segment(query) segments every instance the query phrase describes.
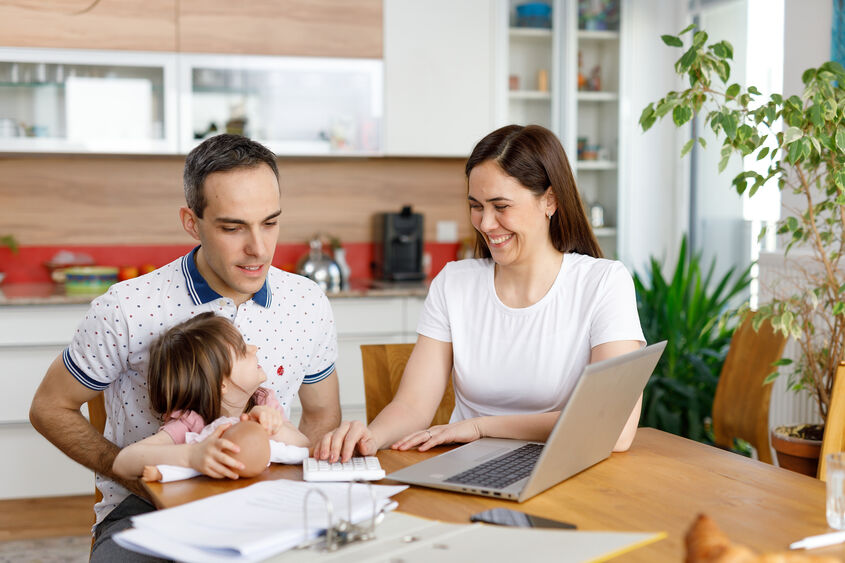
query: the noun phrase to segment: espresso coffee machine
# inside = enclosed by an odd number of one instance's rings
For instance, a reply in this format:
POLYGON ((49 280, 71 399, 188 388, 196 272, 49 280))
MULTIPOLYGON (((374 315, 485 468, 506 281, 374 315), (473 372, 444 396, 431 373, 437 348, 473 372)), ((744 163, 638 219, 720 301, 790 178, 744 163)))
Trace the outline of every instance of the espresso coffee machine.
POLYGON ((393 281, 421 281, 426 277, 423 268, 423 218, 422 214, 412 212, 411 206, 404 206, 400 213, 378 213, 374 219, 374 238, 375 244, 373 268, 374 279, 393 281))

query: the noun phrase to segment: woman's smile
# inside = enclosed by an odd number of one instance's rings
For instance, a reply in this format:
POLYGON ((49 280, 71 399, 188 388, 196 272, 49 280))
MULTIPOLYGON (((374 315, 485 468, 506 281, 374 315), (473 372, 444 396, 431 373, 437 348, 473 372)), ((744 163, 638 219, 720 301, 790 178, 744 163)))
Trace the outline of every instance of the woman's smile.
POLYGON ((514 234, 510 233, 511 234, 492 236, 494 235, 488 235, 488 240, 491 246, 499 247, 503 246, 513 238, 514 234))

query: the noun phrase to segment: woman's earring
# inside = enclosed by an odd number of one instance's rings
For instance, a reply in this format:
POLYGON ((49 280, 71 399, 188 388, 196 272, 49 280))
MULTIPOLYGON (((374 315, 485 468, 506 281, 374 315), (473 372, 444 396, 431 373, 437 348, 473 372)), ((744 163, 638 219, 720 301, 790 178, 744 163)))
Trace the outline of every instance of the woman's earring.
POLYGON ((548 219, 550 220, 553 214, 553 212, 552 211, 548 211, 547 214, 546 213, 548 219))

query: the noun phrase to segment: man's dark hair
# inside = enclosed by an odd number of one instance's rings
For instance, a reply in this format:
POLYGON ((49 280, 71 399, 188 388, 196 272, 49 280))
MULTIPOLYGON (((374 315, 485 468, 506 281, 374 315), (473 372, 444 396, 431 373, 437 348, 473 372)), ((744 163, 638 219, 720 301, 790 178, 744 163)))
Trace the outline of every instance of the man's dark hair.
POLYGON ((204 182, 208 175, 217 172, 243 167, 255 167, 263 163, 269 166, 278 180, 279 177, 275 154, 261 144, 239 135, 221 134, 208 139, 195 148, 187 155, 183 176, 186 204, 201 219, 207 203, 204 192, 204 182))

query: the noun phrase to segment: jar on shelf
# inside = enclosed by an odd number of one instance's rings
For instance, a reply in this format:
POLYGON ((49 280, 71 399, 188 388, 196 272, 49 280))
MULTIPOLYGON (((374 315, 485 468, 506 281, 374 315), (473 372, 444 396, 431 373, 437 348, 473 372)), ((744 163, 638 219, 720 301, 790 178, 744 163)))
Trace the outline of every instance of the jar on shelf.
POLYGON ((542 2, 530 2, 516 6, 516 27, 541 28, 549 29, 552 27, 551 20, 551 7, 548 3, 542 2))

